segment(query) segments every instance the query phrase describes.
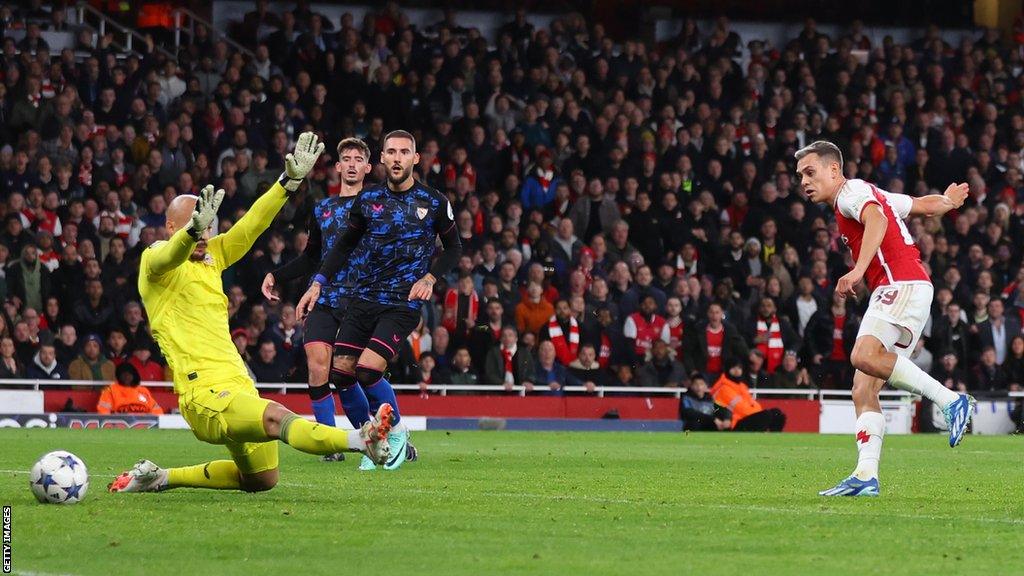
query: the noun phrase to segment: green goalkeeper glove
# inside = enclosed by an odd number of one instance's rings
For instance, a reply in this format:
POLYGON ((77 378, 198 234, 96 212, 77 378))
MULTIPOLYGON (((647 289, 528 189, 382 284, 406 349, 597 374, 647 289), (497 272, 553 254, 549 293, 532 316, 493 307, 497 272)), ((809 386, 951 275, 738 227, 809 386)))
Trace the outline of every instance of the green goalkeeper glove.
POLYGON ((207 185, 202 189, 200 193, 190 220, 186 225, 185 229, 192 239, 198 242, 202 239, 203 235, 210 227, 214 219, 225 194, 223 188, 214 192, 214 185, 207 185))
POLYGON ((288 154, 285 159, 285 170, 278 181, 286 190, 290 194, 295 192, 315 165, 318 158, 325 148, 324 144, 320 142, 316 134, 312 132, 303 132, 299 137, 293 152, 288 154))

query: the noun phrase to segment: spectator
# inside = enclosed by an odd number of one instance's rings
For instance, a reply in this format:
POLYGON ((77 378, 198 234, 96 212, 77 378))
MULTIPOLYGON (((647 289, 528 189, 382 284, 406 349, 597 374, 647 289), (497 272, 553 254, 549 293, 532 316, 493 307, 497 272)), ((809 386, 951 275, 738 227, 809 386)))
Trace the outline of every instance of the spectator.
POLYGON ((955 301, 951 301, 947 305, 943 315, 934 320, 930 343, 934 351, 948 351, 954 353, 959 358, 968 358, 969 351, 972 347, 970 328, 966 321, 966 316, 962 311, 960 304, 955 301))
POLYGON ((447 375, 450 382, 457 385, 476 385, 478 382, 478 378, 472 364, 472 358, 468 349, 464 347, 461 347, 456 350, 451 363, 451 373, 447 375))
POLYGON ((68 366, 69 377, 73 380, 90 380, 97 381, 114 379, 115 368, 114 363, 102 356, 101 339, 97 334, 91 334, 86 338, 81 354, 68 366))
POLYGON ((81 287, 84 283, 84 274, 83 269, 76 246, 72 244, 63 247, 58 267, 51 275, 51 292, 63 303, 66 308, 71 309, 80 296, 81 287))
POLYGON ((948 388, 957 392, 966 393, 968 390, 968 378, 963 369, 958 366, 959 362, 955 353, 951 351, 947 351, 941 354, 939 367, 933 368, 932 376, 948 388))
POLYGON ((606 368, 602 367, 597 360, 597 352, 594 346, 588 342, 579 347, 578 357, 568 364, 569 371, 574 377, 581 381, 588 392, 593 392, 599 387, 603 388, 609 385, 609 376, 606 368))
POLYGON ((1011 341, 1010 349, 1006 359, 1002 366, 1007 380, 1010 385, 1017 385, 1024 386, 1024 335, 1017 334, 1011 341))
POLYGON ((477 323, 470 336, 469 348, 471 352, 472 362, 475 366, 483 366, 490 349, 499 344, 504 320, 504 306, 499 298, 491 298, 485 306, 485 318, 478 318, 477 323))
POLYGON ((682 363, 672 358, 668 345, 664 340, 653 340, 650 359, 639 367, 636 374, 637 385, 644 387, 665 387, 674 388, 684 385, 685 372, 682 363))
POLYGON ((777 315, 775 301, 768 297, 763 297, 760 301, 757 316, 747 330, 750 340, 751 346, 759 350, 765 359, 765 370, 770 376, 781 365, 785 349, 796 349, 800 347, 799 337, 786 318, 777 315))
POLYGON ((41 343, 40 339, 31 333, 29 326, 25 321, 19 321, 14 325, 13 336, 15 343, 18 356, 22 362, 27 364, 31 362, 33 357, 39 349, 41 343))
POLYGON ((627 317, 637 310, 642 300, 647 297, 651 297, 655 300, 656 311, 664 310, 667 300, 666 294, 652 284, 654 279, 650 266, 642 265, 636 269, 635 277, 636 281, 623 295, 619 305, 620 312, 627 317))
POLYGON ((425 392, 429 385, 450 383, 450 377, 447 371, 442 368, 437 368, 436 358, 432 352, 423 352, 418 365, 417 383, 420 387, 420 390, 425 392))
POLYGON ((806 368, 800 367, 798 363, 798 356, 796 352, 792 350, 787 350, 784 356, 781 364, 776 370, 768 379, 770 387, 775 388, 791 388, 810 387, 812 384, 809 373, 806 368))
POLYGON ((119 327, 114 327, 109 331, 105 356, 113 363, 115 367, 127 361, 129 357, 127 346, 128 341, 123 329, 119 327))
POLYGON ((149 335, 149 329, 144 317, 142 306, 136 301, 130 301, 124 306, 123 320, 121 324, 125 331, 125 335, 128 340, 128 348, 132 349, 136 348, 136 344, 140 339, 148 343, 149 335))
POLYGON ((980 364, 973 370, 973 376, 970 387, 972 391, 1001 391, 1006 390, 1007 386, 1006 376, 1001 366, 996 363, 996 349, 990 345, 982 349, 980 364))
POLYGON ((540 330, 554 314, 555 310, 551 303, 546 299, 542 298, 543 289, 539 283, 531 282, 527 288, 526 298, 516 306, 516 326, 520 332, 538 334, 540 330))
POLYGON ((244 362, 248 365, 251 360, 249 353, 249 331, 244 328, 237 328, 231 331, 231 341, 234 345, 234 349, 236 349, 244 362))
POLYGON ((280 175, 269 167, 269 158, 266 150, 262 149, 256 149, 253 154, 253 159, 247 171, 243 174, 239 180, 239 192, 246 198, 255 200, 257 192, 261 184, 272 184, 277 178, 280 175))
POLYGON ((824 308, 824 304, 820 302, 814 291, 814 285, 809 276, 800 276, 797 285, 797 293, 788 301, 783 313, 795 328, 799 337, 804 338, 808 324, 815 313, 820 309, 824 308))
POLYGON ((556 303, 554 315, 550 317, 545 327, 541 332, 541 338, 552 342, 556 352, 556 358, 565 367, 577 357, 580 341, 580 327, 576 318, 572 313, 569 303, 563 299, 556 303))
POLYGON ((77 330, 74 324, 69 323, 60 326, 55 343, 55 348, 58 361, 65 365, 69 365, 74 359, 78 357, 81 347, 77 336, 77 330))
POLYGON ((728 413, 717 406, 709 393, 706 381, 700 372, 694 372, 690 377, 690 382, 686 392, 682 397, 680 403, 680 416, 683 423, 683 430, 702 431, 719 431, 728 429, 730 425, 730 417, 728 413))
POLYGON ((17 357, 15 347, 14 340, 9 336, 3 336, 0 340, 0 379, 17 379, 26 377, 26 372, 25 367, 17 357))
MULTIPOLYGON (((599 178, 592 178, 587 185, 586 196, 578 199, 571 208, 568 217, 573 222, 573 228, 578 234, 581 240, 588 243, 598 234, 612 234, 615 224, 621 219, 621 215, 613 199, 606 199, 603 184, 599 178)), ((589 138, 581 137, 586 139, 589 147, 589 138)))
POLYGON ((51 290, 50 270, 38 260, 38 248, 30 243, 20 249, 21 258, 9 264, 7 271, 7 282, 9 293, 19 298, 26 306, 37 310, 42 309, 45 295, 49 294, 51 290))
POLYGON ((683 354, 684 319, 682 318, 683 308, 680 298, 674 296, 667 299, 666 304, 666 309, 665 324, 662 330, 661 339, 668 343, 670 355, 675 359, 681 361, 683 354))
POLYGON ((141 377, 132 364, 125 363, 118 366, 116 370, 116 381, 102 390, 96 409, 99 414, 163 414, 164 412, 153 396, 149 389, 141 385, 141 377))
POLYGON ((723 372, 723 368, 746 357, 748 353, 747 347, 733 326, 725 321, 722 306, 713 302, 707 309, 707 321, 705 325, 690 332, 684 348, 687 352, 684 356, 684 366, 688 372, 700 371, 715 378, 723 372))
POLYGON ((303 353, 303 327, 297 323, 294 306, 287 304, 281 307, 277 322, 266 330, 266 337, 272 340, 277 348, 277 354, 287 367, 296 366, 303 353))
POLYGON ((996 357, 996 364, 1002 366, 1007 358, 1007 354, 1010 348, 1010 344, 1014 336, 1021 334, 1021 321, 1017 318, 1004 316, 1004 305, 1001 299, 993 299, 988 302, 987 308, 988 312, 988 319, 977 325, 977 337, 979 348, 983 350, 990 347, 994 350, 996 357))
MULTIPOLYGON (((566 367, 557 361, 554 345, 550 341, 544 340, 538 346, 538 356, 535 371, 535 375, 536 386, 542 390, 546 387, 548 394, 562 395, 565 386, 582 386, 583 383, 570 373, 566 367)), ((531 383, 524 383, 527 392, 534 392, 535 384, 531 383)))
POLYGON ((288 367, 278 358, 276 346, 272 340, 267 339, 260 342, 258 350, 258 357, 249 362, 250 369, 256 376, 256 381, 262 383, 277 383, 284 382, 288 367))
POLYGON ((140 339, 134 343, 131 357, 126 362, 133 366, 143 381, 161 381, 165 380, 165 374, 164 367, 153 358, 153 350, 155 346, 153 342, 140 339))
POLYGON ((665 319, 656 313, 657 305, 654 297, 649 295, 642 300, 639 311, 632 313, 626 318, 623 330, 623 335, 631 346, 636 363, 642 362, 652 349, 655 341, 663 341, 663 334, 666 323, 665 319))
POLYGON ((661 234, 651 232, 660 228, 659 224, 661 216, 660 211, 652 207, 651 195, 646 191, 639 191, 636 196, 636 207, 629 215, 627 219, 630 231, 630 241, 632 245, 636 246, 643 257, 645 262, 656 263, 664 259, 666 249, 661 234))
POLYGON ((115 314, 113 305, 105 297, 102 284, 99 279, 86 280, 85 287, 85 296, 74 308, 73 316, 77 326, 89 332, 100 334, 105 333, 112 323, 115 314))
MULTIPOLYGON (((560 297, 558 289, 551 283, 550 276, 554 274, 555 270, 553 266, 546 266, 538 261, 529 264, 527 268, 527 276, 526 281, 520 291, 521 300, 526 300, 528 295, 529 283, 536 283, 540 285, 542 289, 542 295, 545 300, 553 305, 560 297)), ((544 242, 538 242, 538 252, 546 243, 544 242)), ((537 258, 540 258, 539 253, 537 258)))
POLYGON ((537 162, 530 173, 525 179, 520 199, 524 210, 528 211, 532 209, 542 209, 555 200, 555 190, 562 181, 555 169, 551 152, 545 149, 540 152, 537 162))
POLYGON ((28 366, 26 372, 26 377, 30 379, 47 380, 55 379, 66 380, 69 378, 66 366, 57 361, 55 349, 52 343, 47 342, 40 345, 39 349, 28 366))
POLYGON ((456 289, 452 288, 447 291, 444 301, 442 320, 442 325, 446 328, 456 344, 464 344, 468 342, 470 335, 470 329, 475 326, 479 310, 479 295, 475 289, 472 277, 468 275, 460 276, 456 289))
POLYGON ((507 326, 502 329, 500 343, 491 349, 487 356, 484 373, 485 384, 504 387, 505 391, 511 391, 514 385, 532 384, 535 380, 535 371, 533 355, 528 348, 519 344, 518 339, 519 335, 514 327, 507 326))
POLYGON ((640 254, 628 240, 629 236, 629 224, 622 220, 618 220, 612 225, 611 240, 608 244, 607 249, 609 257, 613 262, 632 262, 634 255, 640 254))
POLYGON ((558 222, 557 231, 552 240, 552 253, 555 259, 561 262, 563 267, 567 269, 575 263, 579 261, 583 245, 574 233, 573 221, 568 218, 563 218, 558 222))

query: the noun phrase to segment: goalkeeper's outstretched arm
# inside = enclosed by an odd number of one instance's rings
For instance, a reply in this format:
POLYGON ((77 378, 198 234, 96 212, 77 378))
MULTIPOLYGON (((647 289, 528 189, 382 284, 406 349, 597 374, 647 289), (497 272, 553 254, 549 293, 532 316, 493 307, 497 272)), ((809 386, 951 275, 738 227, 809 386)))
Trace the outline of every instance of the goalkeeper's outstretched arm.
POLYGON ((171 271, 186 261, 195 249, 196 243, 191 237, 186 230, 179 230, 166 242, 155 244, 148 249, 149 254, 146 260, 146 268, 143 272, 148 275, 159 276, 171 271))
POLYGON ((173 234, 168 242, 154 245, 148 249, 149 253, 145 260, 146 268, 143 273, 155 276, 160 276, 175 269, 183 263, 192 255, 197 243, 203 239, 215 216, 224 195, 224 190, 214 191, 213 185, 206 185, 198 196, 186 195, 176 197, 167 210, 167 227, 173 234))
POLYGON ((221 252, 224 267, 228 267, 241 258, 249 251, 256 240, 270 225, 291 194, 297 191, 303 180, 312 169, 325 146, 313 132, 304 132, 299 137, 294 151, 286 156, 285 171, 277 182, 253 204, 249 211, 225 233, 211 240, 211 248, 221 252))

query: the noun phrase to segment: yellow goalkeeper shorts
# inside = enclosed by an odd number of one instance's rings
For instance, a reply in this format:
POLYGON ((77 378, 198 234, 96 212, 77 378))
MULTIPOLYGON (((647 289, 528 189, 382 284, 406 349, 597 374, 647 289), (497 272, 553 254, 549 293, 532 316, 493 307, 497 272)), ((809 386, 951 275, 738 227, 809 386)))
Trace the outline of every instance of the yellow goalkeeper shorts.
POLYGON ((179 406, 181 413, 197 439, 207 443, 225 445, 242 474, 252 474, 278 468, 278 441, 269 439, 263 425, 263 415, 270 401, 260 397, 252 381, 247 377, 238 377, 230 380, 214 383, 198 383, 191 389, 179 396, 179 406))

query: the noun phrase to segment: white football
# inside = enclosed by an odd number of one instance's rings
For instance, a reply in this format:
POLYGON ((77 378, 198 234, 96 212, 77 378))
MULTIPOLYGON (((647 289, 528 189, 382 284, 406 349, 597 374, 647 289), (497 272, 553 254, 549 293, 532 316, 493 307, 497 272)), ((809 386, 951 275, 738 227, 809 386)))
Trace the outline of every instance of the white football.
POLYGON ((87 492, 89 482, 87 468, 82 460, 70 452, 58 450, 45 454, 33 465, 30 475, 30 487, 37 500, 42 503, 65 504, 73 504, 83 500, 87 492))

